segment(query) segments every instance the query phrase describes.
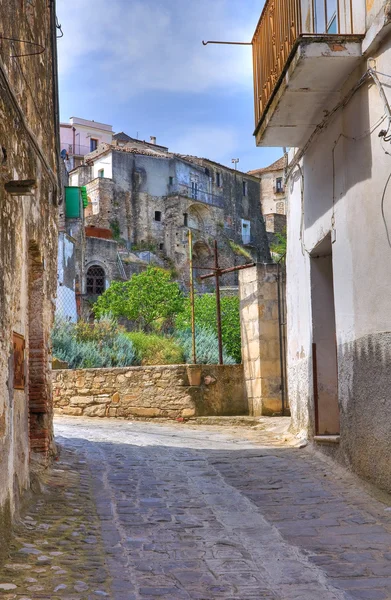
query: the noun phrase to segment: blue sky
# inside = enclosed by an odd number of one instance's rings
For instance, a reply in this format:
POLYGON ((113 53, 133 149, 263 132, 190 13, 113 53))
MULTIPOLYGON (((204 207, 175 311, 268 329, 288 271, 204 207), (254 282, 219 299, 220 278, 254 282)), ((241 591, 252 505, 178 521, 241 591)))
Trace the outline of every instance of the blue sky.
POLYGON ((253 133, 254 128, 251 47, 202 45, 201 40, 250 41, 262 8, 263 0, 109 0, 57 0, 57 14, 65 36, 58 40, 61 120, 67 121, 71 115, 112 124, 115 131, 124 131, 134 137, 148 140, 151 135, 157 136, 157 142, 169 147, 171 151, 203 156, 231 166, 231 158, 240 158, 239 169, 245 171, 266 166, 281 156, 281 148, 256 148, 253 133))

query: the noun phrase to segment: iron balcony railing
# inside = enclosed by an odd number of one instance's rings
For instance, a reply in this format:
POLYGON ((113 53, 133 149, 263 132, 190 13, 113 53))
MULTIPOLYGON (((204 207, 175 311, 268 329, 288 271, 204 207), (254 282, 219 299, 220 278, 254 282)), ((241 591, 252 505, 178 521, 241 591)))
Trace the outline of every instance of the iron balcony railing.
POLYGON ((191 186, 184 184, 179 183, 170 186, 169 196, 173 196, 178 195, 188 198, 192 199, 197 202, 202 202, 202 203, 221 208, 224 208, 224 199, 220 196, 218 196, 210 192, 205 191, 201 189, 197 186, 191 186))
POLYGON ((255 122, 257 127, 280 78, 286 67, 291 53, 300 37, 304 35, 316 36, 321 35, 346 35, 353 34, 353 14, 351 6, 351 1, 343 8, 339 0, 266 0, 259 22, 252 41, 255 109, 255 122))
POLYGON ((95 150, 97 148, 91 149, 91 145, 87 145, 75 144, 76 145, 61 142, 61 150, 65 150, 69 155, 76 156, 84 156, 95 150))

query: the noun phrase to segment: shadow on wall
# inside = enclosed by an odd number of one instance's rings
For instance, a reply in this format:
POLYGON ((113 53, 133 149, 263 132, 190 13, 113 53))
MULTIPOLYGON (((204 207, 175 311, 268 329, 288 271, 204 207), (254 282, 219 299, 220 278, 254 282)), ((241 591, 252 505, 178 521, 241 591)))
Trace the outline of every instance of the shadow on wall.
POLYGON ((341 407, 341 450, 354 471, 373 482, 381 488, 391 492, 391 336, 391 332, 384 332, 363 337, 350 344, 343 345, 338 347, 339 369, 339 391, 341 407))
MULTIPOLYGON (((350 101, 344 112, 339 114, 335 121, 324 130, 305 154, 304 163, 305 215, 305 228, 310 228, 317 220, 334 206, 347 194, 352 187, 372 177, 372 164, 373 160, 370 133, 369 99, 370 87, 366 83, 350 101)), ((372 134, 377 135, 380 128, 372 134)))

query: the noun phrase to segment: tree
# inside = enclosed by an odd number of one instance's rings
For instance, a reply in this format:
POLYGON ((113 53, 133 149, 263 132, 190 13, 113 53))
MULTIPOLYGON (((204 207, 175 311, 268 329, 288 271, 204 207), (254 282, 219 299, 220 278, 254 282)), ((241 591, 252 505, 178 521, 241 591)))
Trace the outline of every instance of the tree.
POLYGON ((115 317, 123 317, 136 322, 142 327, 157 327, 183 310, 184 300, 182 293, 177 283, 172 281, 170 273, 158 267, 149 266, 147 270, 137 275, 133 275, 131 279, 125 282, 112 282, 108 289, 99 297, 93 308, 95 316, 99 318, 104 315, 110 314, 115 317))
POLYGON ((287 232, 285 227, 281 232, 276 232, 275 235, 276 241, 270 244, 270 248, 271 252, 275 255, 273 260, 277 261, 281 258, 285 257, 287 250, 287 232))

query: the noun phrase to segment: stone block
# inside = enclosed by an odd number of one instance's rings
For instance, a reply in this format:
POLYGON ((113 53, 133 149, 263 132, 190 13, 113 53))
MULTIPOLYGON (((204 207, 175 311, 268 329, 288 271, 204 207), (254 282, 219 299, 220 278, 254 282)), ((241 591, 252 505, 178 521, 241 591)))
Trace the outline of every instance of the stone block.
POLYGON ((81 416, 83 413, 83 408, 81 407, 75 407, 69 406, 61 410, 61 414, 63 414, 73 416, 81 416))
POLYGON ((105 417, 106 415, 106 406, 104 405, 99 405, 97 406, 87 406, 84 410, 84 416, 95 417, 105 417))
POLYGON ((94 403, 94 397, 89 395, 90 396, 75 396, 71 397, 70 402, 71 405, 76 406, 80 405, 82 406, 86 406, 90 405, 94 403))
POLYGON ((118 392, 116 392, 112 395, 111 400, 111 402, 114 403, 119 403, 120 401, 120 396, 118 392))
POLYGON ((187 418, 195 416, 196 411, 195 408, 185 408, 187 409, 182 409, 181 414, 181 415, 183 418, 187 418))

